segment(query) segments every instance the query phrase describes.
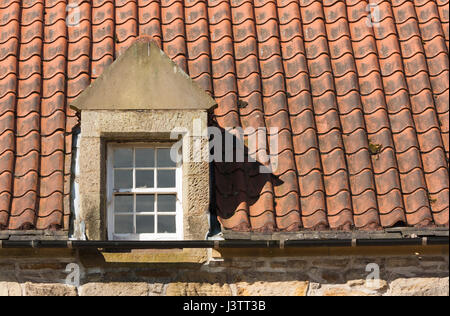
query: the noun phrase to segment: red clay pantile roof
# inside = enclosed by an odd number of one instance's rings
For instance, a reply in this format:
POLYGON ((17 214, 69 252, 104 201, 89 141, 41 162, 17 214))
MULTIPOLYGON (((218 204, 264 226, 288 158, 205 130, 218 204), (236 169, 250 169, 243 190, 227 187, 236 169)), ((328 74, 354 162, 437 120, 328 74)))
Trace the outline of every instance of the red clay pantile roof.
POLYGON ((137 36, 150 35, 169 56, 219 103, 213 119, 220 127, 278 127, 280 169, 273 175, 258 174, 247 164, 230 165, 217 163, 214 168, 216 208, 224 228, 245 231, 293 231, 301 229, 375 229, 397 225, 420 226, 449 226, 449 9, 448 0, 322 0, 74 0, 0 0, 0 229, 68 228, 70 212, 70 176, 72 129, 77 123, 76 114, 66 106, 84 90, 137 36), (65 19, 79 8, 81 25, 67 27, 65 19), (376 24, 368 24, 368 11, 373 11, 376 24))

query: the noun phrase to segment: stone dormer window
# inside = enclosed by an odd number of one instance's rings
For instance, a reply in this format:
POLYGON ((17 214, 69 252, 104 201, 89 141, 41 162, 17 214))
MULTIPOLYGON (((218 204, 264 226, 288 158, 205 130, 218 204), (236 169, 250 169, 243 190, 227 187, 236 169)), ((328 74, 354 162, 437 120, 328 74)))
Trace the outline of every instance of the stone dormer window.
POLYGON ((208 154, 208 137, 200 132, 207 126, 208 112, 215 104, 214 100, 199 87, 148 38, 140 38, 126 51, 70 105, 81 112, 81 134, 79 158, 79 224, 86 226, 86 235, 89 240, 114 239, 147 240, 158 239, 204 239, 209 229, 208 221, 210 182, 208 161, 191 159, 197 155, 205 158, 208 154), (173 162, 168 155, 171 150, 180 154, 173 162))

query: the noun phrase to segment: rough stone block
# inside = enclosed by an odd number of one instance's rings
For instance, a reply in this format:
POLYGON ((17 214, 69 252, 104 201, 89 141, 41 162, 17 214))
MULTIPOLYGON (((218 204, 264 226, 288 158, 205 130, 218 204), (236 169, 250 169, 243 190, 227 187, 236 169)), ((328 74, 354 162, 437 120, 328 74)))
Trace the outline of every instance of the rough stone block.
POLYGON ((388 293, 389 296, 449 296, 449 277, 445 278, 411 278, 407 279, 405 278, 394 280, 390 285, 390 289, 388 293))
POLYGON ((0 282, 0 297, 9 296, 22 296, 22 290, 19 283, 15 282, 0 282))
POLYGON ((28 283, 22 284, 24 296, 77 296, 77 289, 73 286, 66 285, 62 284, 40 283, 34 283, 26 282, 28 283))
POLYGON ((149 292, 149 287, 147 283, 133 283, 126 282, 122 283, 88 283, 81 286, 80 291, 80 296, 148 296, 149 292))
POLYGON ((149 296, 159 296, 163 294, 164 288, 164 284, 162 283, 153 283, 155 284, 150 284, 148 285, 149 289, 149 296))
POLYGON ((405 257, 395 258, 396 257, 387 259, 386 263, 386 267, 389 268, 397 268, 413 266, 419 266, 420 263, 418 258, 416 257, 405 257))
POLYGON ((302 281, 289 281, 285 282, 256 282, 250 284, 246 282, 242 282, 237 284, 237 290, 239 296, 306 296, 308 288, 308 282, 302 281))
POLYGON ((331 287, 333 288, 326 289, 322 292, 322 296, 343 296, 341 297, 348 296, 378 296, 373 294, 366 292, 354 289, 348 289, 344 287, 331 287))
POLYGON ((176 283, 170 283, 167 288, 166 293, 167 296, 231 296, 232 294, 230 286, 228 284, 224 284, 214 283, 215 284, 207 283, 187 283, 180 282, 176 283))

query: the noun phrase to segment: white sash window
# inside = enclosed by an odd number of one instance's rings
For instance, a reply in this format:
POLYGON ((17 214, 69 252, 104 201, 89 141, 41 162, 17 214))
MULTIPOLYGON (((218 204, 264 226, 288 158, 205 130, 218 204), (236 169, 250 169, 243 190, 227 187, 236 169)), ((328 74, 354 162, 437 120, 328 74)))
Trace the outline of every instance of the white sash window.
POLYGON ((107 182, 108 236, 110 240, 183 240, 183 214, 181 202, 182 171, 181 163, 177 163, 171 159, 171 151, 170 144, 133 144, 116 143, 108 145, 107 182))

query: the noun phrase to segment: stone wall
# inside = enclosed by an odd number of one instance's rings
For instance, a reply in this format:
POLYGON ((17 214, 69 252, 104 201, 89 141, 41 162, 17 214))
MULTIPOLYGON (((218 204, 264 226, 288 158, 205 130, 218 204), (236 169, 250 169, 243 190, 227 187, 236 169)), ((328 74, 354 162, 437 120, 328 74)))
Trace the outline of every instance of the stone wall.
POLYGON ((38 255, 30 256, 4 256, 0 250, 0 296, 65 295, 69 296, 124 295, 154 296, 159 295, 213 295, 252 296, 267 295, 318 296, 361 296, 434 295, 449 296, 449 267, 448 254, 419 255, 347 256, 263 256, 235 256, 228 258, 212 259, 205 263, 110 263, 102 261, 99 256, 89 256, 73 253, 59 257, 38 255), (66 268, 69 263, 76 263, 80 268, 80 284, 68 285, 66 268), (375 271, 372 267, 379 267, 379 279, 366 278, 375 271))

